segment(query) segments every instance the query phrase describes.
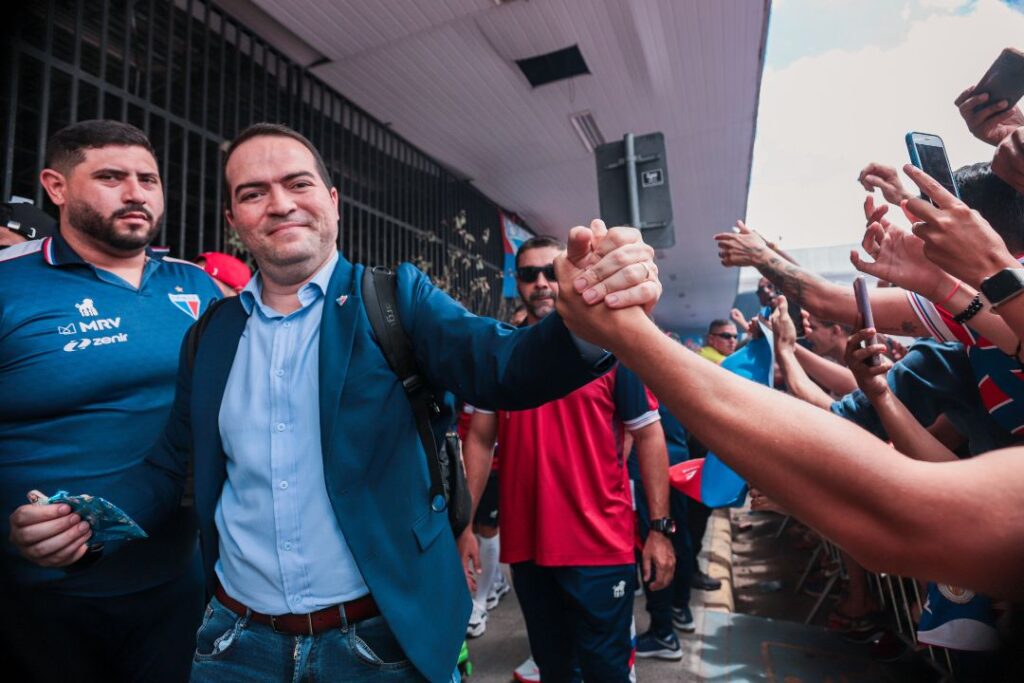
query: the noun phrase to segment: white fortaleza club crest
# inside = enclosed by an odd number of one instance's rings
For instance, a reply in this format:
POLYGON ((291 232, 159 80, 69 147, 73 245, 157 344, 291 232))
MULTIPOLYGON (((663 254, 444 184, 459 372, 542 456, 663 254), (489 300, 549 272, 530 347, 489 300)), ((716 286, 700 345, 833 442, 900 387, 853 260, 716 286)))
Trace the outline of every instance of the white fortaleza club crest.
POLYGON ((339 307, 344 306, 344 305, 347 301, 349 297, 348 295, 340 295, 336 300, 336 302, 339 307))
POLYGON ((180 310, 188 315, 194 320, 198 320, 201 304, 199 296, 195 294, 187 294, 169 293, 168 296, 171 302, 180 310))

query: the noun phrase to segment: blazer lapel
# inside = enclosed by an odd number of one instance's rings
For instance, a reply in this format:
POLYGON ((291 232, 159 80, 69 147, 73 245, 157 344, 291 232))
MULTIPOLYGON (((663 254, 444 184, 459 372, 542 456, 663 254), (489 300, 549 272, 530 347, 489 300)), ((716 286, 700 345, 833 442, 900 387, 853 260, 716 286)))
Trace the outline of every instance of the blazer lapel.
MULTIPOLYGON (((222 457, 196 459, 195 465, 197 472, 200 467, 208 467, 212 485, 209 489, 215 505, 226 477, 226 463, 220 438, 219 421, 220 408, 228 379, 238 347, 240 339, 249 317, 238 300, 225 303, 223 311, 218 310, 203 336, 196 358, 196 368, 192 390, 192 418, 194 443, 216 443, 214 452, 222 457)), ((197 489, 197 505, 201 494, 197 489)))
POLYGON ((320 370, 319 385, 320 427, 323 456, 328 456, 338 407, 352 353, 355 333, 360 320, 361 302, 356 293, 355 278, 356 268, 339 253, 339 260, 328 286, 321 321, 319 348, 319 366, 320 370))

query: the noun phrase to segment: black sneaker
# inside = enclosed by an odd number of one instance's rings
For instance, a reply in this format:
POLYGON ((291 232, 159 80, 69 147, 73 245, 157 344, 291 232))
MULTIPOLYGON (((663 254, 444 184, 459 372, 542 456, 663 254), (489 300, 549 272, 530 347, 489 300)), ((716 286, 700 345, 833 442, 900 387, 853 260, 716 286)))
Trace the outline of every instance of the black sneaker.
POLYGON ((686 607, 672 607, 672 616, 673 626, 682 632, 691 633, 695 631, 695 623, 690 609, 687 605, 686 607))
POLYGON ((710 591, 719 590, 722 585, 720 580, 714 579, 702 572, 695 572, 691 579, 691 588, 699 590, 710 591))
POLYGON ((642 658, 654 658, 677 661, 681 659, 683 655, 678 638, 674 633, 670 633, 663 637, 658 637, 649 631, 637 637, 636 656, 642 658))

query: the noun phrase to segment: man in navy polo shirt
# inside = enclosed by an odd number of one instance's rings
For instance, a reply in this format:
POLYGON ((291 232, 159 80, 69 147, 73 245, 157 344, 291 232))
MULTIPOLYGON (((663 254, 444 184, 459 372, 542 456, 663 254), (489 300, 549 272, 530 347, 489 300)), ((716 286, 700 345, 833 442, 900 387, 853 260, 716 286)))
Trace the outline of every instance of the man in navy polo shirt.
POLYGON ((148 246, 158 232, 164 209, 163 190, 153 149, 144 134, 134 126, 112 121, 86 121, 64 128, 50 140, 41 182, 60 213, 59 234, 7 248, 0 257, 0 496, 5 511, 0 571, 0 594, 6 616, 0 623, 3 645, 40 679, 185 681, 204 599, 192 511, 181 507, 168 522, 114 554, 89 547, 90 527, 64 505, 26 505, 26 492, 34 488, 48 496, 59 490, 101 496, 116 504, 130 494, 111 484, 117 475, 139 461, 165 424, 172 399, 182 336, 219 291, 200 267, 173 259, 148 246))

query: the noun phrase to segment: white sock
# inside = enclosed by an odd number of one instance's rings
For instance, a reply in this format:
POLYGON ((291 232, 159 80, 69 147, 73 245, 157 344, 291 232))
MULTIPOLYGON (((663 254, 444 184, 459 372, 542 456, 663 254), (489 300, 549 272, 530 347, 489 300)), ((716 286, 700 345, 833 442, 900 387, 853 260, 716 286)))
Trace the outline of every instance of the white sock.
POLYGON ((474 597, 474 602, 480 610, 486 609, 486 601, 499 570, 499 553, 500 549, 499 534, 491 538, 478 537, 479 555, 482 572, 477 578, 477 587, 474 597))

